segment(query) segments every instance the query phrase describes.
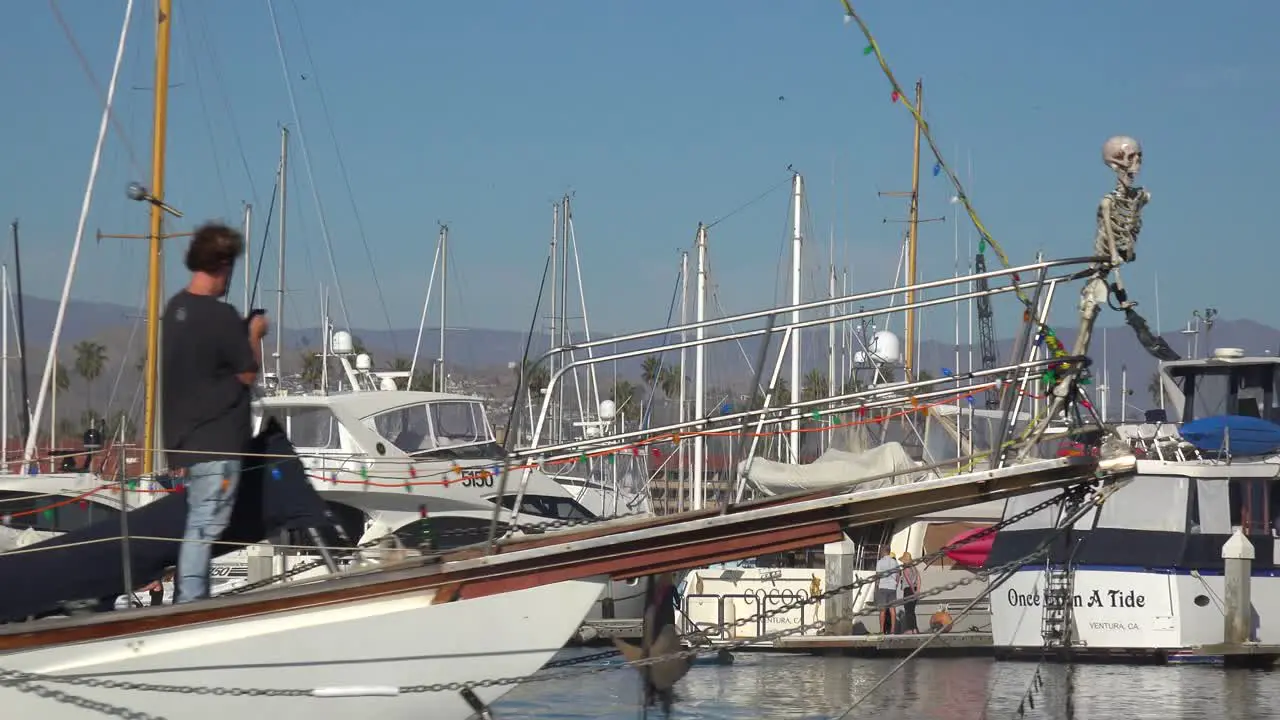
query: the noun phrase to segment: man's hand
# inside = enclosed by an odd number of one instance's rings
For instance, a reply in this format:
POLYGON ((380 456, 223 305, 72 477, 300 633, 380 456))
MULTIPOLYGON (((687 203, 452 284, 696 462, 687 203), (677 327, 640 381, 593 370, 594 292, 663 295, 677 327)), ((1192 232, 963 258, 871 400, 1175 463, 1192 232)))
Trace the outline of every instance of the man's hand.
POLYGON ((269 323, 265 314, 256 314, 249 319, 249 335, 251 340, 255 343, 260 341, 267 336, 269 329, 269 323))

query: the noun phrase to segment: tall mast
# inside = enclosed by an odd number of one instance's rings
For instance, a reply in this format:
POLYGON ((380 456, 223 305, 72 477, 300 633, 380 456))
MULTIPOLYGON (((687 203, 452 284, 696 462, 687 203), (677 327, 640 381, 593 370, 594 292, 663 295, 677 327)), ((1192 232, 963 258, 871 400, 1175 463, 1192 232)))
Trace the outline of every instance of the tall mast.
MULTIPOLYGON (((680 321, 682 327, 688 324, 688 252, 682 250, 680 260, 680 282, 681 286, 680 321)), ((682 346, 679 354, 678 419, 682 424, 687 419, 686 394, 686 348, 682 346)), ((677 512, 684 512, 684 496, 687 484, 687 458, 684 448, 684 443, 677 443, 678 459, 678 483, 677 512)), ((682 344, 687 341, 687 331, 682 328, 680 340, 682 344)))
POLYGON ((244 278, 243 312, 247 315, 251 309, 249 308, 252 277, 251 227, 252 215, 252 205, 245 202, 243 210, 243 235, 245 240, 244 278))
POLYGON ((18 414, 19 426, 24 440, 30 435, 31 417, 32 413, 28 383, 27 347, 25 331, 25 319, 20 256, 19 222, 15 219, 11 225, 12 233, 15 271, 14 276, 14 309, 16 313, 17 349, 19 357, 19 381, 21 397, 20 410, 18 414))
MULTIPOLYGON (((803 178, 798 172, 793 175, 792 250, 791 304, 796 306, 801 303, 802 254, 802 232, 803 178)), ((790 354, 790 401, 793 405, 800 401, 802 341, 800 328, 794 328, 792 332, 790 354)), ((790 438, 787 444, 788 462, 795 464, 799 462, 800 421, 796 419, 790 422, 790 438)), ((797 326, 801 321, 801 313, 797 310, 791 313, 791 323, 797 326)))
POLYGON ((445 392, 445 352, 447 317, 447 286, 448 268, 447 263, 448 225, 441 223, 439 233, 439 244, 441 275, 439 346, 436 383, 439 392, 445 392))
MULTIPOLYGON (((551 281, 549 304, 549 320, 550 324, 548 338, 551 351, 559 347, 557 332, 557 253, 557 239, 559 235, 559 202, 554 202, 553 207, 553 222, 550 249, 550 268, 549 277, 551 281)), ((552 419, 549 441, 555 443, 559 441, 560 435, 560 417, 554 401, 555 395, 549 393, 546 399, 550 404, 547 415, 552 419)), ((554 378, 558 359, 553 353, 548 359, 548 378, 554 378)))
POLYGON ((287 126, 282 126, 279 171, 280 205, 278 255, 277 299, 274 359, 275 363, 275 372, 277 387, 281 381, 282 342, 283 334, 279 326, 283 320, 283 316, 286 287, 285 283, 287 226, 287 188, 288 166, 288 148, 289 132, 287 126))
POLYGON ((155 54, 153 132, 151 195, 159 201, 150 203, 147 327, 147 360, 145 370, 145 396, 143 474, 150 475, 155 469, 157 390, 159 346, 163 219, 165 211, 161 205, 165 195, 165 160, 170 43, 172 0, 157 0, 155 54))
MULTIPOLYGON (((910 200, 907 269, 907 286, 911 288, 918 282, 917 248, 919 213, 920 147, 922 130, 921 121, 916 121, 914 131, 912 186, 910 200)), ((917 326, 915 309, 908 309, 906 313, 905 348, 904 360, 905 380, 914 380, 916 376, 916 360, 915 353, 917 341, 916 334, 917 326)), ((917 114, 923 117, 922 96, 922 81, 918 79, 915 88, 915 101, 917 114)), ((914 289, 908 289, 905 297, 908 308, 916 301, 916 294, 914 289)))
POLYGON ((0 316, 0 359, 0 407, 0 434, 3 438, 3 445, 0 451, 1 462, 0 473, 9 474, 8 460, 9 430, 8 378, 9 372, 9 295, 8 272, 7 264, 0 266, 0 316))
MULTIPOLYGON (((696 239, 696 287, 695 322, 702 323, 706 318, 707 280, 706 276, 707 256, 707 234, 705 225, 699 223, 696 239)), ((706 329, 700 325, 695 329, 695 336, 698 343, 695 348, 694 404, 693 417, 700 419, 706 418, 705 405, 705 347, 704 342, 706 329)), ((693 436, 692 481, 692 509, 699 510, 703 508, 705 499, 704 474, 706 436, 700 432, 693 436)))

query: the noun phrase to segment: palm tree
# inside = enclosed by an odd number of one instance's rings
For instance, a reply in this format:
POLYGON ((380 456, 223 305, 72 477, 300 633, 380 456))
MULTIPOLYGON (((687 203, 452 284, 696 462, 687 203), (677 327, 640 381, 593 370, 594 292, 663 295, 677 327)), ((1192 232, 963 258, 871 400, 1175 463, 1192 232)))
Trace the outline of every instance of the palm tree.
POLYGON ((662 361, 660 357, 656 355, 652 355, 644 358, 642 365, 641 380, 647 388, 653 388, 659 379, 662 372, 662 361))
POLYGON ((670 399, 679 395, 680 379, 679 372, 674 368, 665 367, 661 370, 658 377, 658 387, 666 398, 670 399))
MULTIPOLYGON (((784 379, 780 378, 777 382, 776 386, 772 395, 771 408, 776 408, 790 400, 790 390, 788 382, 784 379)), ((753 397, 752 404, 752 408, 757 410, 763 408, 764 404, 764 392, 757 390, 753 397)))
POLYGON ((816 368, 811 370, 804 376, 802 386, 801 399, 805 401, 810 401, 819 399, 828 396, 828 382, 825 374, 816 368))
POLYGON ((925 381, 935 379, 935 377, 933 374, 926 370, 921 369, 916 371, 916 381, 925 381))
POLYGON ((304 350, 301 354, 301 365, 300 378, 303 383, 313 387, 318 386, 322 379, 323 375, 323 361, 320 355, 310 350, 304 350))
POLYGON ((70 381, 70 377, 66 368, 61 362, 57 362, 55 367, 54 382, 54 386, 58 392, 64 392, 69 389, 70 381))
POLYGON ((107 358, 105 345, 92 341, 86 340, 75 345, 73 349, 75 356, 74 366, 77 374, 86 381, 87 388, 86 401, 86 411, 92 407, 92 393, 94 381, 102 374, 107 358))
POLYGON ((617 407, 622 407, 636 396, 638 389, 634 383, 626 380, 618 380, 611 390, 610 396, 617 407))
MULTIPOLYGON (((416 371, 408 388, 414 391, 432 391, 435 387, 434 371, 429 369, 421 372, 416 371)), ((399 357, 387 363, 387 370, 398 372, 407 372, 414 368, 411 359, 399 357)), ((397 382, 397 386, 401 387, 403 383, 397 382)))

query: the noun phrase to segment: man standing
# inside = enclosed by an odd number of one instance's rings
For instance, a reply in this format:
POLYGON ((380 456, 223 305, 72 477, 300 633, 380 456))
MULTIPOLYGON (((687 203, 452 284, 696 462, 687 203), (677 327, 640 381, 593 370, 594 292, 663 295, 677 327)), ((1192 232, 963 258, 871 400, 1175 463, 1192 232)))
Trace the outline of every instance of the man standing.
POLYGON ((874 599, 874 603, 880 612, 881 631, 883 635, 889 635, 894 633, 894 620, 895 610, 891 605, 897 600, 900 564, 894 557, 890 547, 886 545, 882 550, 882 556, 877 562, 875 569, 878 575, 885 574, 878 579, 874 599))
POLYGON ((163 439, 170 468, 185 472, 187 511, 184 539, 179 552, 175 602, 183 603, 208 597, 212 543, 220 537, 230 519, 241 470, 242 457, 251 436, 251 390, 261 363, 261 342, 269 329, 265 317, 256 313, 246 324, 232 305, 223 302, 235 263, 245 247, 242 234, 224 225, 210 223, 195 230, 184 261, 192 276, 187 287, 169 299, 162 321, 162 369, 163 439))

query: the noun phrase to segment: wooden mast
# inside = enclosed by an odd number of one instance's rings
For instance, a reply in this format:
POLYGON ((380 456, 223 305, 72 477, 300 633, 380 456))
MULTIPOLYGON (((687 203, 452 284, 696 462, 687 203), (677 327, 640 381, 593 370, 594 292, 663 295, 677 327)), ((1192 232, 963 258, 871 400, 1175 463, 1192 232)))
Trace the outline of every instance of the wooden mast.
POLYGON ((917 342, 917 323, 915 310, 909 307, 916 301, 916 293, 913 287, 918 281, 917 248, 919 213, 920 156, 923 112, 922 103, 922 81, 918 79, 915 88, 915 105, 917 114, 922 118, 915 123, 913 156, 912 185, 910 200, 907 258, 907 285, 906 302, 909 308, 906 312, 904 360, 905 381, 914 381, 917 374, 915 351, 917 342))
POLYGON ((165 161, 172 0, 157 0, 155 56, 152 175, 150 193, 158 202, 150 202, 149 255, 147 315, 147 350, 145 372, 145 395, 143 473, 149 476, 155 469, 156 419, 161 285, 163 216, 165 161))

